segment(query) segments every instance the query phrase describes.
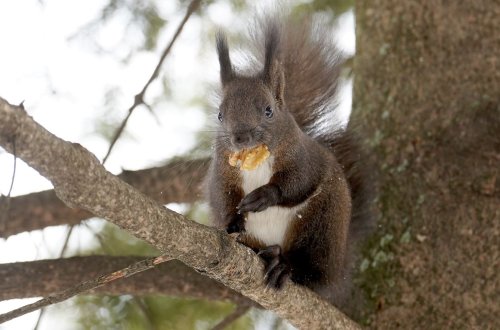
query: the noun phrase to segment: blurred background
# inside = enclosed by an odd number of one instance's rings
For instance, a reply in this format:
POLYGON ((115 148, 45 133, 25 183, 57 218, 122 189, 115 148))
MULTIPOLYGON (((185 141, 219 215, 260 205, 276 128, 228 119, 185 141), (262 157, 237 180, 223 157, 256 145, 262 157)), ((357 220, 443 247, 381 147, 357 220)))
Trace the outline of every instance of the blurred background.
MULTIPOLYGON (((0 1, 0 96, 14 104, 23 103, 28 112, 39 123, 58 137, 81 144, 102 160, 108 150, 112 137, 126 116, 129 108, 153 72, 163 52, 185 15, 190 1, 178 0, 163 1, 103 0, 82 1, 44 0, 0 1)), ((212 0, 202 2, 200 8, 190 16, 161 67, 158 76, 150 85, 144 97, 145 105, 139 105, 134 111, 105 164, 108 170, 115 174, 165 165, 172 158, 194 159, 209 155, 216 106, 215 91, 218 81, 218 67, 214 45, 214 32, 221 28, 228 33, 232 50, 237 50, 255 11, 272 8, 276 1, 212 0)), ((27 315, 1 325, 0 329, 211 329, 235 309, 234 304, 181 297, 124 295, 120 296, 84 295, 27 315)), ((0 238, 0 263, 7 263, 86 255, 121 255, 154 256, 157 251, 101 219, 92 218, 73 226, 55 226, 0 238)), ((285 2, 293 12, 309 12, 325 17, 332 29, 332 35, 348 58, 355 53, 353 2, 346 0, 296 0, 285 2)), ((53 188, 48 181, 18 159, 13 181, 14 157, 0 148, 0 194, 16 196, 53 188)), ((286 329, 292 328, 269 312, 252 309, 229 325, 226 329, 286 329)), ((187 215, 195 221, 207 223, 207 206, 202 202, 186 204, 167 204, 169 208, 187 215)), ((351 88, 350 71, 347 67, 339 99, 340 109, 345 121, 351 108, 351 88)), ((0 302, 0 314, 37 299, 8 300, 0 302)))

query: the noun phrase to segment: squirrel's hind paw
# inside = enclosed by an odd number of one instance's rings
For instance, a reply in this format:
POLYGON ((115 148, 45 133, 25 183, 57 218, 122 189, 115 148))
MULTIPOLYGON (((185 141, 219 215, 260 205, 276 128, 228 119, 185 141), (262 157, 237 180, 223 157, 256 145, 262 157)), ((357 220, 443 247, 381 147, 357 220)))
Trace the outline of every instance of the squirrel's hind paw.
POLYGON ((281 247, 278 245, 273 245, 260 250, 257 254, 265 261, 265 274, 264 278, 267 287, 278 289, 282 287, 286 279, 290 277, 291 269, 289 264, 286 260, 281 253, 281 247))

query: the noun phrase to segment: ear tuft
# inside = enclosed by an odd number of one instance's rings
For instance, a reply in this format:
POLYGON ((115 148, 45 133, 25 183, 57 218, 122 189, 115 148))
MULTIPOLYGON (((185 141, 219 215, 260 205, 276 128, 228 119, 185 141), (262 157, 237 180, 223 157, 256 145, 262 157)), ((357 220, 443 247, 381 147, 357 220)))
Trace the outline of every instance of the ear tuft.
POLYGON ((280 31, 279 26, 275 23, 269 24, 269 25, 265 34, 265 56, 264 67, 262 75, 262 78, 264 82, 272 91, 276 101, 280 104, 284 104, 284 98, 285 78, 283 68, 280 59, 279 49, 280 47, 280 31))
POLYGON ((282 106, 284 105, 285 89, 285 75, 282 64, 278 61, 276 60, 274 65, 272 85, 272 91, 274 92, 274 96, 277 103, 282 106))
POLYGON ((265 33, 265 57, 263 73, 263 78, 264 82, 268 85, 272 85, 274 67, 276 60, 277 62, 279 44, 280 42, 279 30, 277 24, 270 24, 267 29, 265 33))
POLYGON ((223 32, 219 31, 216 35, 216 45, 220 66, 220 74, 221 82, 223 86, 233 79, 234 74, 230 58, 229 53, 227 42, 227 38, 223 32))

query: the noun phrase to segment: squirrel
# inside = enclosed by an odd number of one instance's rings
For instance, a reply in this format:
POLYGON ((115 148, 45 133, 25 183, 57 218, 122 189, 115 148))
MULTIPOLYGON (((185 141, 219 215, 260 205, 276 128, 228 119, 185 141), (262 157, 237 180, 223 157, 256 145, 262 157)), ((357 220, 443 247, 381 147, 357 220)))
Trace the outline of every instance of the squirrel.
POLYGON ((345 128, 331 119, 336 107, 336 96, 342 62, 340 54, 326 26, 310 18, 298 20, 268 16, 258 19, 253 29, 254 54, 250 57, 250 69, 246 71, 237 70, 231 62, 226 35, 222 32, 217 32, 216 41, 222 90, 218 116, 219 126, 215 140, 214 152, 207 177, 208 199, 215 225, 231 233, 238 233, 237 240, 255 251, 265 261, 265 285, 279 289, 288 278, 298 284, 308 287, 337 306, 343 303, 350 288, 350 274, 353 246, 374 226, 369 209, 370 181, 365 170, 361 147, 351 123, 345 128), (255 170, 240 169, 227 163, 232 153, 265 144, 271 155, 255 170))

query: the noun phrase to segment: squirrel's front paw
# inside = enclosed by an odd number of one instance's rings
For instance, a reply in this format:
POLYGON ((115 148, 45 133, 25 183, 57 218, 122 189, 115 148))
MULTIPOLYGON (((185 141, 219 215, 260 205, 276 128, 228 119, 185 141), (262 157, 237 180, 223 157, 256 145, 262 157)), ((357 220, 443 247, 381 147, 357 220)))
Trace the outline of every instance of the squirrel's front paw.
POLYGON ((276 289, 280 289, 283 285, 286 279, 290 277, 291 269, 290 265, 286 260, 281 253, 281 247, 278 245, 272 245, 274 246, 269 246, 259 251, 258 254, 265 262, 265 274, 264 278, 267 287, 271 287, 276 289))
POLYGON ((279 196, 279 190, 276 186, 270 185, 265 185, 256 189, 244 197, 238 206, 238 213, 243 214, 247 212, 259 212, 277 204, 279 196))

